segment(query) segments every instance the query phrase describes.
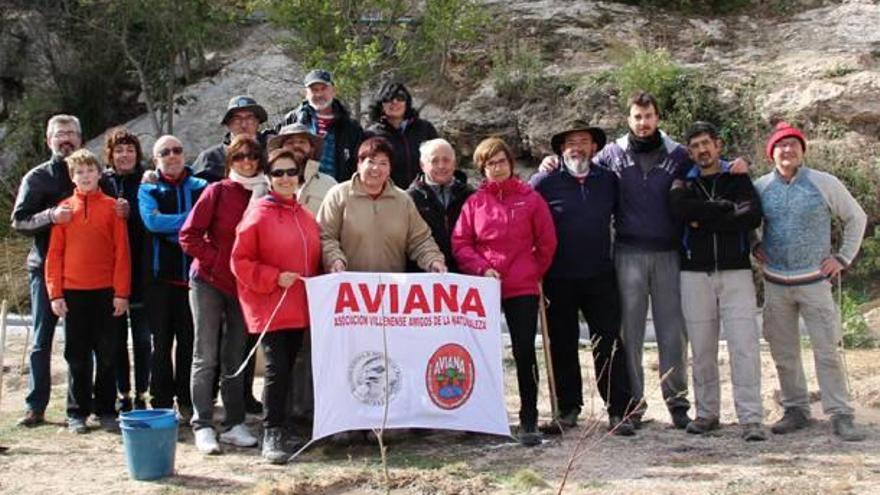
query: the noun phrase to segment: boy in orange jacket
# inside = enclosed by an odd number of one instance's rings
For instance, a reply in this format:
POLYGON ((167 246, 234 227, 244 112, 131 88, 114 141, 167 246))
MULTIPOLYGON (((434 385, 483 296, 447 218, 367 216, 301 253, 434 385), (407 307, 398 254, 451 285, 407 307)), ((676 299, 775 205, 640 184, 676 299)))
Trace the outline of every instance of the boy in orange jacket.
POLYGON ((46 283, 53 313, 65 319, 65 359, 69 366, 67 408, 68 430, 75 433, 87 433, 86 419, 93 411, 99 417, 102 427, 111 431, 116 429, 115 392, 114 318, 127 312, 130 289, 130 265, 128 239, 125 221, 115 213, 115 200, 101 192, 98 186, 101 174, 99 162, 94 154, 84 149, 71 154, 66 160, 71 179, 76 187, 73 195, 60 203, 59 208, 70 209, 73 218, 67 223, 53 225, 45 267, 46 283), (93 387, 93 353, 98 369, 93 387))

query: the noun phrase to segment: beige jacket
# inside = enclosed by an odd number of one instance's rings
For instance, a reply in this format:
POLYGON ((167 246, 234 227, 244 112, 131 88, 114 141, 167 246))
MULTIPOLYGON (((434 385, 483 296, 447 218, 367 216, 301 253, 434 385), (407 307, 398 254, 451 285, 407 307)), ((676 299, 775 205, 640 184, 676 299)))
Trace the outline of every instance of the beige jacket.
POLYGON ((329 175, 318 172, 319 162, 312 160, 308 160, 305 170, 305 180, 297 196, 298 203, 302 205, 314 215, 317 215, 317 212, 324 198, 332 187, 336 185, 337 181, 329 175))
POLYGON ((365 191, 359 176, 356 172, 350 180, 334 186, 327 194, 317 214, 317 220, 321 228, 321 240, 324 266, 328 270, 337 259, 346 263, 346 270, 353 271, 388 272, 405 272, 408 257, 413 260, 425 271, 435 261, 444 262, 444 256, 433 239, 429 227, 422 218, 410 197, 389 180, 380 196, 374 200, 365 191))

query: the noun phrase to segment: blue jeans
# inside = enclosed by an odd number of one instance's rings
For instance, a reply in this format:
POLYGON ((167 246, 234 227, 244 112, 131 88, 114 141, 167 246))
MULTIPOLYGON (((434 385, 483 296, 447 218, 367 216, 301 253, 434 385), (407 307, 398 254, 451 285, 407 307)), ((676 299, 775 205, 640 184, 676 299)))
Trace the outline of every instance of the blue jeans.
POLYGON ((146 312, 143 303, 133 303, 127 315, 115 318, 117 337, 117 353, 116 382, 118 392, 121 397, 128 397, 131 391, 130 371, 131 367, 129 359, 128 346, 129 322, 132 341, 134 360, 135 391, 137 397, 147 392, 149 385, 152 348, 151 333, 146 312))
POLYGON ((48 404, 51 386, 51 372, 50 365, 53 339, 58 318, 51 310, 51 306, 45 283, 43 267, 36 270, 32 269, 28 272, 33 325, 34 330, 29 361, 30 372, 29 377, 29 392, 25 399, 28 410, 40 413, 44 412, 48 404))

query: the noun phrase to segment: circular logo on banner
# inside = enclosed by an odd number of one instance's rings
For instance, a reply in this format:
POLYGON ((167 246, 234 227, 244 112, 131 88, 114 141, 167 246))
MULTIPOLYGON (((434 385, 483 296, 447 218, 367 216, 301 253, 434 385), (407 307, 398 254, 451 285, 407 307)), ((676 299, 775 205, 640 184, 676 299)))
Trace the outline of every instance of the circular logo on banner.
MULTIPOLYGON (((350 389, 353 396, 362 403, 375 406, 385 405, 386 365, 384 354, 376 351, 367 351, 357 355, 351 362, 348 374, 350 389)), ((388 398, 390 402, 400 390, 401 382, 401 372, 399 366, 392 360, 388 358, 388 398)))
POLYGON ((440 408, 449 410, 458 408, 468 400, 472 392, 475 380, 475 374, 473 361, 468 351, 459 344, 449 343, 437 349, 428 361, 426 373, 426 385, 429 395, 434 403, 440 408))

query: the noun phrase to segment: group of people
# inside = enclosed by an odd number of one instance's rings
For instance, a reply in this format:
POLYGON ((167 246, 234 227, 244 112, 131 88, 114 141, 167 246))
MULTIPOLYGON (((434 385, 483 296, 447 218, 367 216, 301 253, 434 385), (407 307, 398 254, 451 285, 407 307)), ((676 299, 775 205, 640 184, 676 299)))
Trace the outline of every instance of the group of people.
POLYGON ((87 420, 93 413, 105 428, 114 428, 118 411, 148 407, 173 408, 193 426, 196 448, 207 455, 221 453, 221 443, 250 448, 260 443, 244 422, 258 403, 250 391, 254 367, 241 365, 257 334, 264 332, 263 456, 271 462, 285 462, 296 443, 290 425, 311 419, 314 384, 311 379, 308 308, 303 277, 342 271, 459 273, 500 279, 501 305, 510 332, 520 400, 518 439, 526 446, 541 444, 541 434, 575 426, 583 405, 583 386, 578 357, 579 315, 589 326, 597 389, 606 404, 611 432, 634 436, 645 412, 642 352, 649 299, 658 343, 662 392, 674 426, 697 435, 719 428, 718 340, 721 321, 730 351, 735 407, 745 441, 766 440, 760 384, 759 335, 750 254, 762 263, 765 281, 764 329, 780 378, 785 415, 770 429, 780 435, 809 425, 809 401, 801 359, 798 319, 802 315, 812 344, 825 412, 831 416, 834 432, 846 441, 865 438, 855 426, 837 343, 841 335, 829 283, 856 257, 867 216, 837 178, 803 165, 806 141, 800 130, 780 122, 767 143, 767 155, 776 168, 752 184, 745 159, 722 160, 722 143, 713 124, 696 122, 681 145, 659 130, 660 110, 652 95, 638 92, 629 102, 628 133, 609 144, 603 130, 579 119, 566 124, 550 139, 553 153, 527 182, 516 174, 513 150, 501 138, 489 137, 478 144, 472 159, 483 180, 475 189, 457 166, 456 152, 414 108, 412 96, 402 83, 384 84, 369 112, 374 124, 364 130, 337 98, 331 73, 315 69, 305 77, 305 101, 276 125, 261 130, 267 111, 248 95, 231 98, 221 122, 228 132, 222 142, 201 152, 191 166, 186 166, 184 144, 174 136, 161 136, 151 149, 154 168, 145 168, 139 139, 124 127, 107 132, 103 161, 83 148, 79 120, 60 114, 49 119, 45 138, 53 157, 24 176, 12 215, 13 228, 35 238, 28 263, 34 329, 24 427, 42 425, 49 398, 49 364, 55 323, 65 317, 65 358, 69 367, 67 426, 75 434, 89 431, 87 420), (535 344, 540 297, 546 298, 558 414, 549 424, 538 425, 538 371, 535 344), (691 343, 697 416, 689 416, 686 342, 691 343), (830 227, 834 217, 845 223, 840 251, 832 252, 830 227), (127 334, 134 340, 135 395, 131 396, 127 334), (225 409, 222 423, 216 426, 213 414, 218 393, 225 409))

